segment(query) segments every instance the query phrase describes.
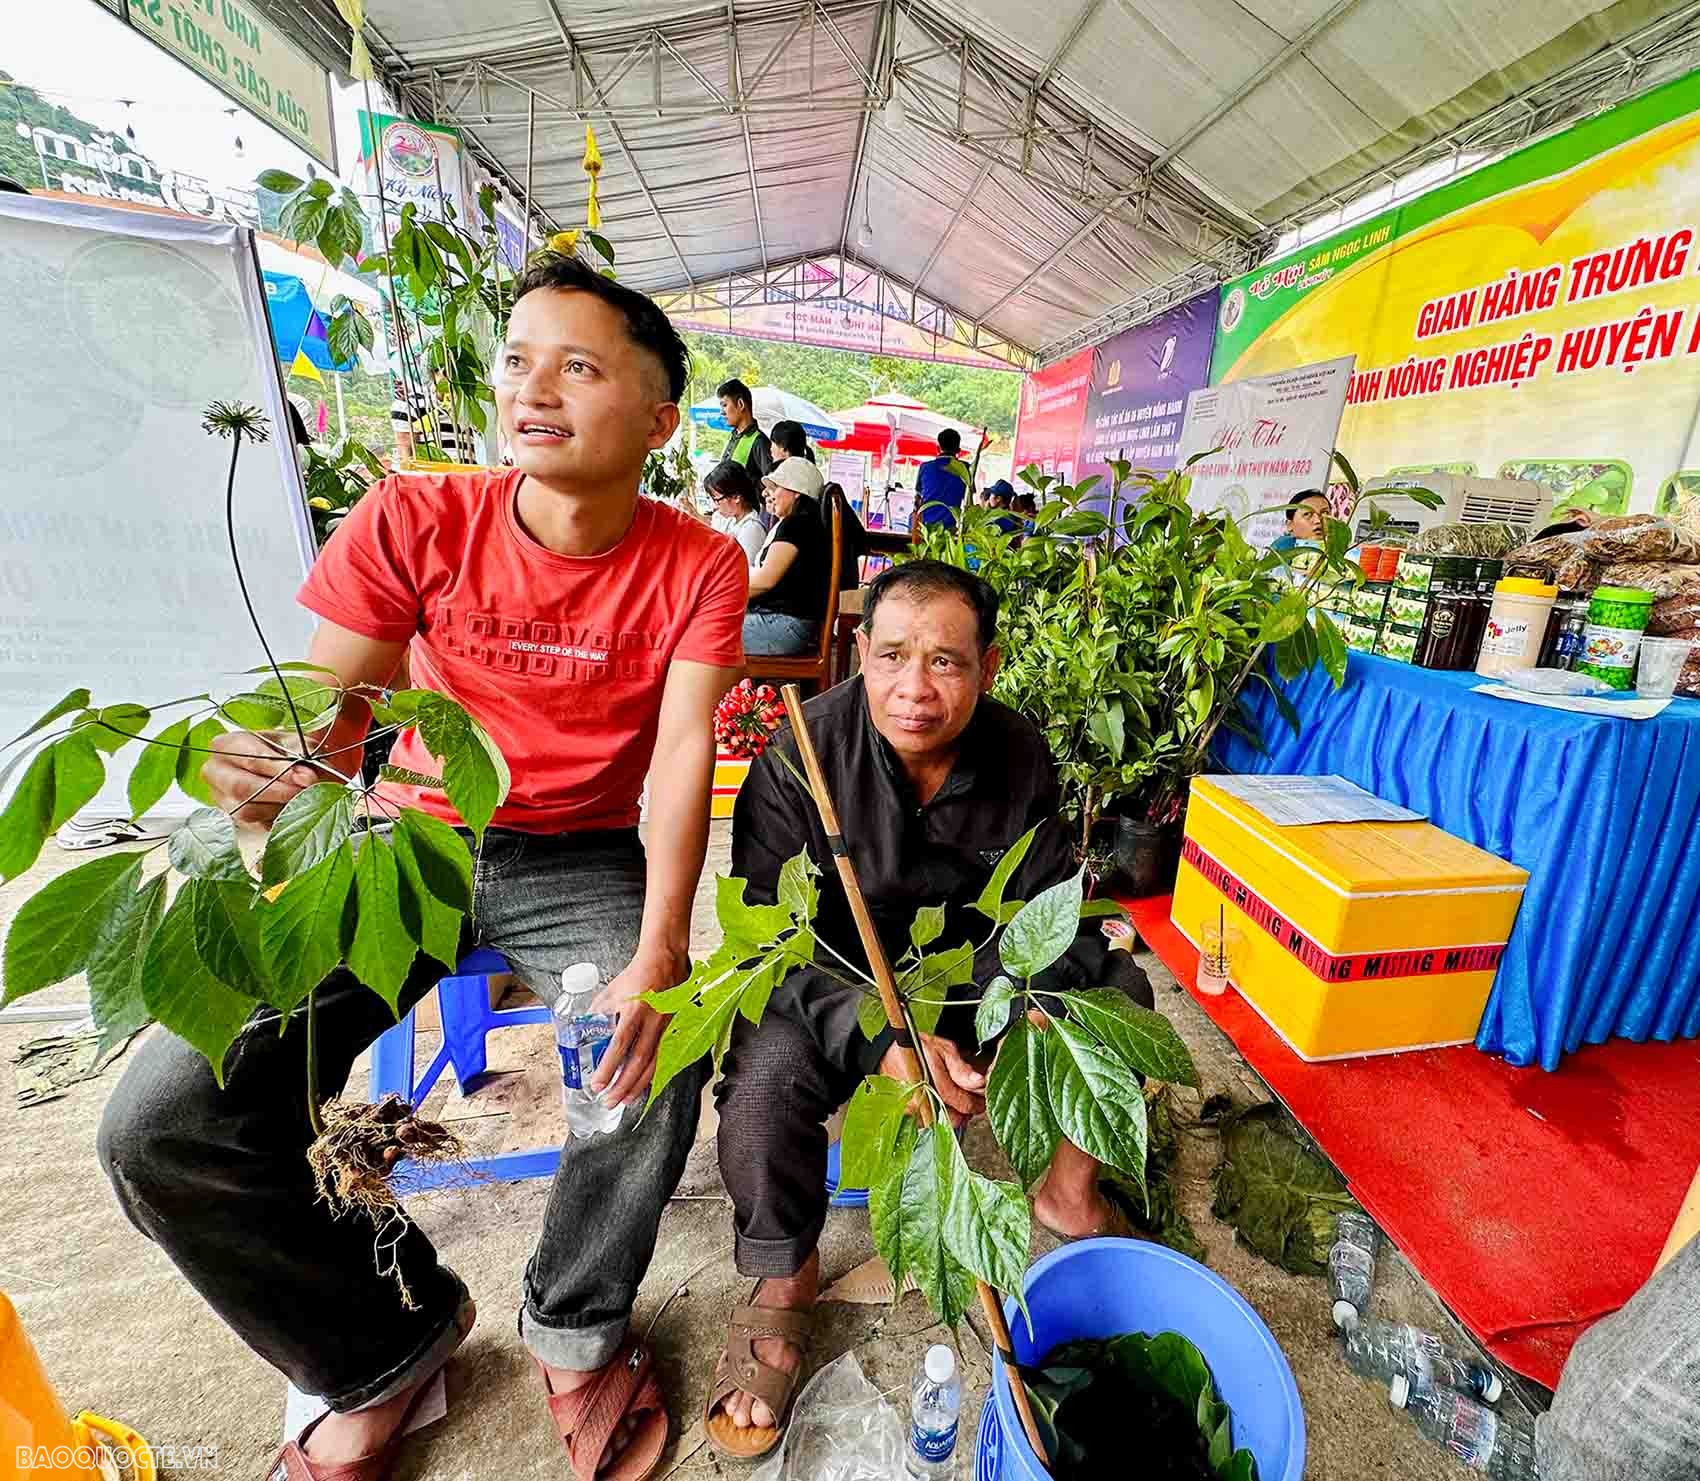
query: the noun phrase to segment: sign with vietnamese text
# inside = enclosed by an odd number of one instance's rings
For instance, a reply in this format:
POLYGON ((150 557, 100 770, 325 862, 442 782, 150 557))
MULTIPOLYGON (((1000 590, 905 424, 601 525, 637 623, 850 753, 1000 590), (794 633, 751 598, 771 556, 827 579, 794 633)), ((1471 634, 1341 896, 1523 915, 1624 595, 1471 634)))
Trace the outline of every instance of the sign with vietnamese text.
POLYGON ((1606 513, 1653 509, 1669 476, 1700 462, 1700 73, 1688 75, 1240 278, 1223 289, 1212 378, 1223 384, 1350 353, 1358 356, 1339 445, 1366 479, 1398 467, 1443 466, 1483 477, 1532 477, 1553 487, 1560 503, 1606 513))
POLYGON ((169 51, 243 107, 335 174, 337 167, 329 72, 294 45, 269 18, 235 0, 129 0, 128 17, 131 27, 169 51))
POLYGON ((1199 453, 1212 454, 1191 467, 1190 505, 1200 512, 1220 511, 1243 524, 1246 539, 1262 548, 1281 534, 1285 517, 1279 512, 1253 513, 1287 503, 1306 490, 1327 490, 1335 441, 1352 377, 1353 357, 1345 358, 1198 390, 1189 398, 1177 457, 1183 462, 1199 453))
POLYGON ((1017 475, 1032 465, 1070 485, 1075 482, 1084 416, 1092 385, 1094 351, 1087 349, 1023 378, 1014 447, 1013 468, 1017 475))

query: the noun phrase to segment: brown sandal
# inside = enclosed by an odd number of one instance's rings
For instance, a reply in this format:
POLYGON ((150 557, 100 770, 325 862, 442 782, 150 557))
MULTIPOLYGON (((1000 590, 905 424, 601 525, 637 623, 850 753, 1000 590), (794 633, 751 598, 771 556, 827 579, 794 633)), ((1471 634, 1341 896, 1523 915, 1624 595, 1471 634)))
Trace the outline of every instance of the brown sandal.
POLYGON ((459 1340, 440 1366, 422 1381, 401 1416, 389 1440, 376 1452, 336 1466, 315 1464, 305 1453, 305 1445, 314 1430, 329 1414, 320 1415, 302 1429, 301 1433, 280 1450, 266 1473, 266 1481, 384 1481, 393 1465, 417 1409, 434 1387, 436 1375, 470 1335, 477 1313, 463 1289, 463 1299, 457 1314, 459 1340))
POLYGON ((549 1410, 577 1481, 642 1481, 653 1474, 668 1440, 668 1418, 661 1392, 654 1376, 652 1350, 629 1335, 597 1378, 580 1388, 560 1395, 550 1390, 548 1374, 541 1363, 549 1410), (626 1448, 605 1467, 600 1466, 605 1450, 624 1418, 648 1414, 648 1418, 640 1424, 626 1448))
MULTIPOLYGON (((735 1460, 754 1460, 770 1454, 780 1443, 795 1399, 813 1323, 813 1309, 771 1308, 749 1304, 734 1308, 729 1324, 728 1340, 719 1357, 711 1389, 702 1414, 706 1442, 718 1455, 735 1460), (774 1427, 741 1427, 733 1423, 723 1408, 724 1401, 739 1390, 757 1395, 778 1418, 774 1427), (797 1347, 801 1355, 797 1371, 787 1373, 758 1359, 753 1350, 753 1340, 776 1337, 797 1347)), ((763 1285, 759 1280, 749 1296, 752 1304, 763 1285)))

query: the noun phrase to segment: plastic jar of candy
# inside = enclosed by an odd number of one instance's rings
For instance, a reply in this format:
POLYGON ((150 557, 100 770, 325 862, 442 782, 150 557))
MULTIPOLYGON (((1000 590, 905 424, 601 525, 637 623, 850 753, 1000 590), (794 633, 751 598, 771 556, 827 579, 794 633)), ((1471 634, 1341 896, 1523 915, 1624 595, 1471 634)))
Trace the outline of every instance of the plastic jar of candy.
POLYGON ((1642 637, 1646 628, 1654 601, 1654 594, 1644 589, 1603 586, 1595 590, 1590 602, 1582 656, 1575 666, 1576 670, 1593 675, 1614 689, 1627 690, 1633 688, 1635 667, 1642 637))

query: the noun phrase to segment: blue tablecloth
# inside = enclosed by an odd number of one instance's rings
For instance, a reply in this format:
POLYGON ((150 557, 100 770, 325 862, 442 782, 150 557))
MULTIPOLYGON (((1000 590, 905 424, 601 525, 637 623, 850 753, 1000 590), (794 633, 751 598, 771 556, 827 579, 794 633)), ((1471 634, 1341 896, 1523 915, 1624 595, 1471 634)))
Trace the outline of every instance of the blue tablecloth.
POLYGON ((1515 1063, 1557 1068, 1563 1055, 1616 1035, 1638 1041, 1700 1036, 1700 701, 1677 700, 1655 719, 1638 721, 1568 713, 1474 693, 1475 674, 1435 672, 1353 653, 1345 686, 1338 693, 1320 668, 1286 686, 1304 725, 1296 740, 1261 685, 1249 696, 1268 754, 1231 735, 1218 744, 1218 758, 1229 771, 1343 775, 1383 798, 1422 811, 1435 825, 1529 870, 1531 879, 1476 1042, 1515 1063))

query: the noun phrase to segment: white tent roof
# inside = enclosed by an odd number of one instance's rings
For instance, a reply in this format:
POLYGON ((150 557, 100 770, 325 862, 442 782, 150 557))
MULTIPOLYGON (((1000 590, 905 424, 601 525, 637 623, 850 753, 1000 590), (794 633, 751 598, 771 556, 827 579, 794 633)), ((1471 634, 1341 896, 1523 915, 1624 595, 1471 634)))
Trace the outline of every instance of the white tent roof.
MULTIPOLYGON (((461 126, 479 157, 553 226, 584 219, 583 120, 594 122, 603 153, 602 200, 622 279, 655 294, 738 282, 755 303, 777 291, 780 271, 808 258, 841 254, 876 266, 895 305, 917 292, 949 309, 964 328, 1029 351, 1054 351, 1116 311, 1137 313, 1250 265, 1299 214, 1361 195, 1414 166, 1509 146, 1694 63, 1700 12, 1693 0, 1108 0, 785 0, 693 5, 690 0, 366 0, 366 38, 386 81, 411 110, 461 126)), ((303 42, 344 63, 347 32, 332 0, 262 0, 303 42)))

